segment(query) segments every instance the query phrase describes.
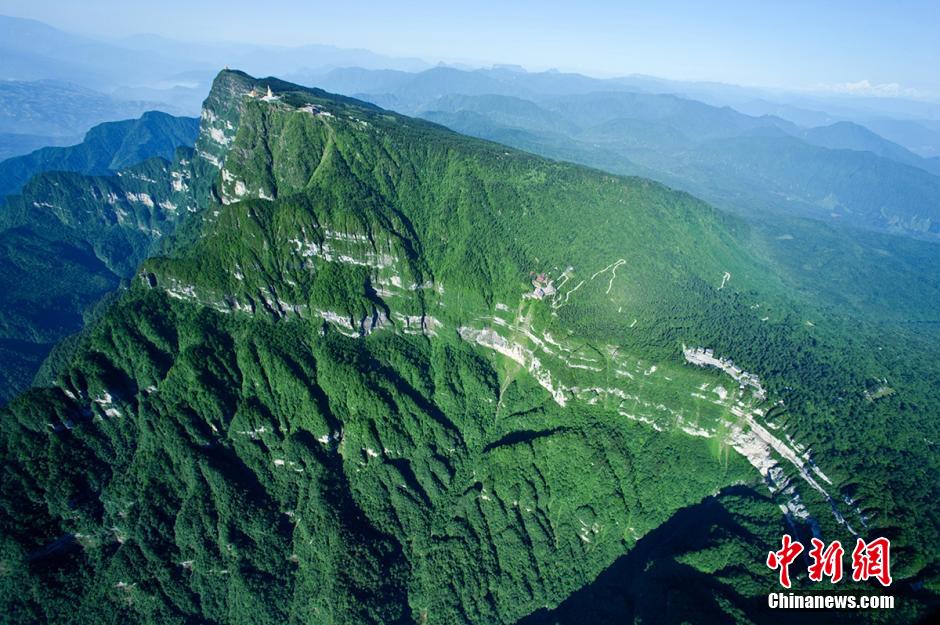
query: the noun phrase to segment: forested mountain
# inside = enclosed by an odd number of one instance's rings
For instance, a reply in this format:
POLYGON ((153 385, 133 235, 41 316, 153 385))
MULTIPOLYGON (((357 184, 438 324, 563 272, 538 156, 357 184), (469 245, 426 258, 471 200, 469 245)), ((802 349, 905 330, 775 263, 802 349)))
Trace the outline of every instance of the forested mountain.
MULTIPOLYGON (((132 271, 135 277, 50 370, 51 385, 20 394, 0 414, 0 572, 0 598, 9 622, 280 623, 471 623, 574 622, 592 613, 627 622, 769 622, 765 594, 777 581, 763 560, 784 531, 850 541, 857 535, 891 535, 899 606, 883 613, 808 613, 803 620, 909 622, 936 604, 938 531, 937 364, 932 334, 911 338, 910 322, 930 320, 937 308, 881 323, 852 302, 802 292, 798 266, 783 268, 767 245, 807 244, 800 231, 769 233, 654 182, 551 161, 314 89, 224 70, 206 101, 194 155, 182 149, 173 164, 154 159, 110 179, 61 174, 28 184, 13 216, 62 222, 111 272, 132 271)), ((878 588, 845 583, 837 592, 878 593, 878 588)))

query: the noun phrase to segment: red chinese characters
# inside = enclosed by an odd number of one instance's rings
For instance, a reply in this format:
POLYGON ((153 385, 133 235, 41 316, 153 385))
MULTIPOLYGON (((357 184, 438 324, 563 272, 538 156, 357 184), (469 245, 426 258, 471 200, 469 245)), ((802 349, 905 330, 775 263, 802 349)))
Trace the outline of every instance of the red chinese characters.
POLYGON ((867 543, 859 537, 852 555, 852 565, 853 569, 852 580, 857 581, 865 581, 873 577, 886 587, 892 583, 890 572, 890 541, 885 538, 877 538, 867 543))
POLYGON ((829 577, 831 583, 837 583, 843 578, 842 558, 845 553, 840 541, 836 540, 824 549, 826 543, 814 537, 811 541, 813 548, 807 553, 813 561, 808 570, 810 581, 822 581, 823 576, 829 577))
MULTIPOLYGON (((882 537, 867 542, 859 537, 852 553, 852 580, 858 582, 865 581, 874 578, 887 588, 892 582, 890 571, 890 540, 882 537)), ((831 583, 837 583, 843 579, 843 557, 845 552, 839 540, 834 541, 829 545, 814 536, 811 540, 812 547, 807 554, 812 561, 808 568, 808 576, 811 581, 818 582, 827 576, 831 583)), ((803 544, 793 540, 789 533, 782 536, 781 550, 768 552, 766 564, 771 569, 779 569, 779 583, 786 588, 791 588, 789 567, 804 550, 803 544)))
POLYGON ((797 541, 793 541, 789 533, 782 536, 782 548, 778 551, 773 551, 768 553, 766 564, 771 569, 780 569, 779 576, 779 580, 781 585, 786 588, 790 588, 791 584, 789 573, 789 566, 804 549, 803 545, 797 541))

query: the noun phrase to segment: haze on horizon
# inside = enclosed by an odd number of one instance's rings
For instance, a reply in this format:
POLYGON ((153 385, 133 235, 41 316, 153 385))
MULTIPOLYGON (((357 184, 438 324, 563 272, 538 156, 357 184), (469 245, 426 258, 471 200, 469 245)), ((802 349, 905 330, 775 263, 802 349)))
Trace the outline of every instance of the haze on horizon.
POLYGON ((684 0, 652 5, 637 1, 591 0, 580 3, 526 0, 510 3, 485 0, 466 7, 420 0, 397 6, 375 0, 336 3, 281 0, 261 4, 244 0, 190 2, 169 0, 158 3, 118 0, 99 0, 93 4, 48 0, 34 0, 27 5, 15 0, 0 0, 0 14, 39 20, 60 29, 101 38, 120 39, 143 33, 192 42, 231 42, 292 46, 319 44, 368 49, 386 55, 421 58, 432 64, 441 61, 488 65, 495 63, 518 64, 533 72, 553 68, 604 77, 638 73, 680 80, 714 81, 742 85, 871 96, 893 96, 920 99, 940 99, 940 4, 926 0, 904 0, 885 4, 868 0, 817 3, 804 0, 761 4, 739 0, 719 0, 710 4, 684 0))

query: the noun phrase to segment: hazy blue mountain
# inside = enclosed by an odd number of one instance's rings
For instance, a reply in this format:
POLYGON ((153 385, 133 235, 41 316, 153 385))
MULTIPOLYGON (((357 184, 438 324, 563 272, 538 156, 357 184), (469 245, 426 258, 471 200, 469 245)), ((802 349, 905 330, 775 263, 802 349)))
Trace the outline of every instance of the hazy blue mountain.
POLYGON ((454 94, 444 96, 434 100, 420 111, 428 114, 452 112, 484 115, 488 119, 506 127, 556 133, 576 133, 579 127, 577 122, 562 116, 529 100, 517 97, 490 94, 480 96, 460 95, 454 94))
POLYGON ((940 156, 940 124, 935 127, 928 121, 918 120, 904 120, 885 118, 865 120, 863 124, 880 135, 888 139, 904 146, 913 152, 927 158, 934 158, 940 156))
POLYGON ((173 109, 153 102, 122 100, 72 83, 46 80, 32 81, 0 81, 0 132, 27 135, 72 137, 81 136, 93 126, 104 122, 138 117, 148 110, 161 109, 173 109))
MULTIPOLYGON (((590 96, 603 106, 603 93, 635 93, 633 104, 640 106, 642 97, 667 108, 683 101, 688 108, 697 107, 724 111, 724 124, 731 122, 749 125, 776 125, 797 137, 805 129, 832 125, 847 120, 842 116, 762 99, 743 99, 730 108, 727 104, 716 106, 708 102, 707 94, 713 90, 722 93, 734 93, 741 97, 754 95, 755 89, 712 83, 686 83, 642 76, 608 79, 600 79, 552 71, 535 73, 503 68, 465 70, 449 67, 441 67, 415 74, 410 72, 371 70, 360 68, 339 68, 323 74, 297 74, 291 77, 347 94, 360 94, 375 102, 391 106, 403 112, 413 113, 427 108, 434 99, 448 95, 501 95, 543 102, 559 96, 590 96), (703 101, 688 93, 705 94, 703 101), (758 122, 743 120, 747 118, 765 119, 758 122), (734 111, 745 112, 745 116, 734 115, 734 111)), ((876 137, 861 138, 861 130, 850 133, 845 128, 819 133, 818 143, 827 147, 869 150, 917 165, 916 155, 905 154, 899 146, 879 145, 876 137)), ((853 111, 858 116, 864 117, 864 111, 853 111)), ((809 133, 806 138, 812 139, 813 133, 809 133)))
POLYGON ((0 196, 17 193, 30 178, 44 171, 66 171, 94 175, 106 175, 153 157, 172 160, 178 147, 192 147, 198 132, 198 120, 194 118, 176 117, 160 112, 149 112, 137 119, 103 123, 90 129, 80 144, 64 147, 46 147, 28 154, 0 162, 0 196))
POLYGON ((767 100, 762 98, 758 98, 733 104, 732 107, 742 113, 752 116, 759 116, 770 115, 787 120, 797 125, 809 128, 830 125, 839 121, 844 121, 843 119, 820 110, 814 110, 767 100))
POLYGON ((524 91, 543 96, 549 96, 563 94, 584 94, 599 91, 646 91, 646 89, 639 88, 626 79, 620 78, 597 78, 575 73, 552 70, 537 72, 531 72, 507 69, 503 67, 496 66, 477 70, 481 74, 524 91))
POLYGON ((763 206, 778 212, 797 214, 829 221, 923 237, 935 240, 940 236, 940 178, 921 169, 866 152, 847 150, 831 150, 809 145, 792 137, 738 137, 703 143, 691 150, 683 162, 689 166, 680 176, 692 181, 701 194, 724 206, 735 207, 743 215, 763 206))
POLYGON ((330 69, 326 71, 299 71, 286 74, 285 79, 295 80, 303 83, 320 85, 325 89, 330 89, 337 93, 350 94, 360 93, 391 94, 413 79, 416 74, 400 70, 386 69, 368 69, 360 67, 344 67, 330 69))
POLYGON ((919 99, 896 96, 874 96, 830 90, 800 91, 736 85, 717 82, 674 80, 642 75, 631 75, 615 80, 635 90, 653 93, 670 94, 697 100, 716 106, 730 106, 754 115, 773 114, 809 126, 827 125, 837 121, 862 121, 875 118, 917 119, 937 121, 940 116, 937 99, 919 99))
POLYGON ((310 72, 294 74, 292 78, 347 94, 363 94, 371 101, 381 102, 402 112, 413 113, 425 106, 432 100, 447 95, 500 95, 531 99, 538 99, 562 95, 617 91, 638 91, 637 85, 626 79, 600 79, 582 75, 556 71, 528 72, 515 68, 500 67, 465 69, 448 66, 440 66, 417 73, 397 71, 370 70, 361 68, 339 68, 323 73, 310 72))
MULTIPOLYGON (((207 43, 183 41, 151 34, 144 34, 120 39, 116 42, 123 47, 174 59, 181 64, 217 67, 227 64, 242 67, 246 65, 264 69, 275 75, 284 75, 289 73, 328 69, 338 67, 359 67, 371 69, 385 69, 415 72, 431 68, 430 64, 420 59, 411 57, 394 57, 359 48, 345 48, 329 45, 314 44, 293 46, 232 43, 207 43)), ((209 76, 209 82, 214 75, 213 71, 209 76)))
POLYGON ((82 36, 71 34, 34 20, 4 16, 0 16, 0 78, 31 81, 39 79, 53 79, 77 83, 94 88, 109 88, 121 84, 152 80, 192 67, 182 67, 176 62, 153 53, 137 51, 82 36))
POLYGON ((671 95, 635 93, 598 92, 588 94, 563 96, 540 101, 542 106, 578 124, 582 129, 597 128, 609 123, 624 120, 630 120, 655 127, 667 128, 680 133, 689 141, 694 142, 724 137, 758 134, 778 136, 800 132, 798 127, 782 119, 769 116, 753 117, 743 115, 729 107, 714 107, 701 102, 671 95))
MULTIPOLYGON (((304 72, 323 72, 335 67, 356 66, 417 71, 431 66, 420 59, 390 57, 362 49, 349 49, 326 45, 280 46, 233 43, 220 44, 180 41, 154 35, 133 35, 105 40, 69 33, 35 20, 0 16, 0 80, 32 81, 42 79, 68 81, 106 92, 119 99, 156 101, 163 103, 162 109, 178 114, 196 114, 219 66, 238 65, 260 72, 282 75, 304 72)), ((109 119, 129 117, 125 114, 109 119)))
POLYGON ((46 146, 66 146, 75 144, 81 140, 81 136, 41 135, 13 133, 0 133, 0 162, 9 158, 29 153, 46 146))
POLYGON ((810 128, 794 134, 811 144, 834 149, 843 149, 869 152, 902 163, 914 166, 939 175, 940 171, 932 161, 912 152, 906 148, 879 135, 863 125, 851 122, 838 122, 830 125, 810 128))
POLYGON ((406 114, 415 112, 430 101, 449 94, 476 95, 492 94, 530 97, 534 94, 523 85, 502 80, 502 76, 493 76, 481 70, 468 71, 447 67, 436 67, 423 72, 415 73, 335 69, 324 76, 310 76, 315 83, 336 92, 354 94, 367 94, 370 101, 406 114))
POLYGON ((839 122, 853 122, 866 128, 887 140, 899 145, 921 157, 928 158, 940 155, 940 126, 937 121, 924 118, 894 118, 877 115, 873 116, 871 112, 840 109, 838 114, 759 99, 734 104, 733 107, 743 113, 754 116, 773 115, 807 128, 829 126, 839 122))

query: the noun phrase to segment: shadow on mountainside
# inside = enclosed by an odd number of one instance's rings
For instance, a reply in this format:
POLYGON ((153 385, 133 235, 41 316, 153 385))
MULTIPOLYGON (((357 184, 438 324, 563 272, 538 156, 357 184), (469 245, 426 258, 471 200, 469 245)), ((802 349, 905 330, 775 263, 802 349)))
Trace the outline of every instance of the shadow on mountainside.
MULTIPOLYGON (((767 594, 783 590, 746 571, 749 562, 725 562, 716 574, 705 573, 683 562, 684 556, 719 546, 727 541, 740 541, 750 544, 765 542, 766 538, 756 536, 740 523, 724 502, 731 496, 758 503, 770 504, 767 498, 746 487, 735 486, 673 515, 669 520, 640 539, 629 553, 619 558, 592 583, 574 593, 553 609, 541 609, 518 621, 516 625, 578 625, 635 624, 652 625, 750 623, 760 624, 781 622, 781 618, 797 618, 802 624, 867 621, 864 610, 772 610, 767 607, 767 594), (753 590, 747 597, 736 589, 742 582, 753 590)), ((901 622, 915 618, 908 611, 892 611, 894 618, 882 614, 878 622, 901 622)), ((892 589, 898 603, 905 601, 909 585, 892 589)))

